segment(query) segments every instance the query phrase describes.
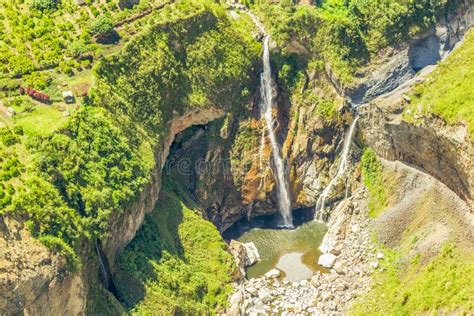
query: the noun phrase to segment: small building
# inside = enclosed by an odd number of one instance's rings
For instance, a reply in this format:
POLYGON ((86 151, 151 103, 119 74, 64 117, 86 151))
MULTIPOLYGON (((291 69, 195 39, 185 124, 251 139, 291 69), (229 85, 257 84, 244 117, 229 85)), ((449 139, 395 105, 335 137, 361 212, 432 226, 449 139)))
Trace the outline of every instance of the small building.
POLYGON ((85 0, 76 0, 76 4, 80 6, 85 5, 86 4, 85 0))
POLYGON ((75 101, 75 99, 73 93, 70 91, 64 91, 62 94, 64 101, 68 104, 74 103, 75 101))

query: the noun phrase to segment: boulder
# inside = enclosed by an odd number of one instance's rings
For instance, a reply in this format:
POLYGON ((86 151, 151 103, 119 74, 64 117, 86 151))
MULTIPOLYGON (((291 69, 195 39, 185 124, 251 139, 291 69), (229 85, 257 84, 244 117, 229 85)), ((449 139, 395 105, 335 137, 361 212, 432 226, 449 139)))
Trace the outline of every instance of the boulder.
POLYGON ((234 281, 242 280, 246 275, 245 269, 246 265, 246 251, 244 245, 240 242, 235 240, 231 240, 228 249, 234 258, 237 268, 233 273, 233 277, 234 281))
POLYGON ((269 279, 276 278, 280 276, 281 274, 281 272, 277 269, 273 269, 269 271, 264 275, 264 276, 269 279))
POLYGON ((345 271, 344 265, 339 261, 334 264, 334 270, 337 271, 335 272, 339 274, 343 274, 347 273, 345 271))
POLYGON ((336 256, 332 254, 328 253, 324 253, 326 254, 321 255, 318 260, 318 264, 324 267, 328 268, 332 268, 335 262, 336 258, 336 256))
POLYGON ((245 290, 252 296, 257 296, 258 293, 256 288, 252 286, 248 286, 245 290))
POLYGON ((319 250, 323 253, 327 253, 331 250, 331 246, 329 244, 325 243, 324 243, 319 246, 319 250))
POLYGON ((360 232, 360 226, 357 224, 353 224, 351 227, 351 231, 356 234, 360 232))
POLYGON ((271 301, 272 299, 271 292, 268 290, 264 288, 263 288, 258 291, 258 297, 263 303, 267 303, 271 301))
POLYGON ((250 243, 244 243, 243 245, 245 249, 245 265, 246 267, 250 266, 254 264, 260 260, 260 256, 258 251, 254 243, 252 242, 248 242, 250 243))

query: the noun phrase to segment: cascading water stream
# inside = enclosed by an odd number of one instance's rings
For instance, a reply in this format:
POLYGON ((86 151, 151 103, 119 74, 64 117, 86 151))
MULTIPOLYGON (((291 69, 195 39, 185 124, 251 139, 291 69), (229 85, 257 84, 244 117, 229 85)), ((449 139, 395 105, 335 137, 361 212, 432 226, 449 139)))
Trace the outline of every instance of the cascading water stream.
POLYGON ((263 118, 265 119, 271 144, 273 161, 274 161, 277 190, 278 207, 283 220, 282 226, 292 228, 293 226, 293 222, 291 210, 291 202, 285 164, 280 154, 280 147, 276 139, 273 124, 272 110, 273 106, 273 85, 271 74, 271 69, 269 47, 270 36, 266 34, 262 24, 260 22, 257 17, 250 12, 247 13, 261 32, 265 35, 263 41, 263 72, 261 75, 260 87, 261 93, 260 110, 263 118))
POLYGON ((288 227, 293 227, 291 208, 291 202, 288 188, 288 184, 285 170, 286 170, 284 162, 280 155, 280 147, 277 141, 273 127, 272 107, 273 93, 269 47, 270 36, 266 35, 264 38, 263 47, 263 72, 261 75, 261 99, 260 110, 266 122, 267 127, 272 149, 272 154, 275 166, 277 187, 277 194, 279 210, 283 220, 283 226, 288 227))
POLYGON ((359 116, 357 116, 351 124, 349 129, 345 137, 343 145, 343 149, 341 154, 341 158, 335 175, 323 191, 317 201, 316 206, 316 211, 315 216, 318 220, 322 220, 322 215, 324 208, 326 199, 341 176, 346 172, 347 166, 347 159, 350 149, 352 142, 353 135, 359 116))

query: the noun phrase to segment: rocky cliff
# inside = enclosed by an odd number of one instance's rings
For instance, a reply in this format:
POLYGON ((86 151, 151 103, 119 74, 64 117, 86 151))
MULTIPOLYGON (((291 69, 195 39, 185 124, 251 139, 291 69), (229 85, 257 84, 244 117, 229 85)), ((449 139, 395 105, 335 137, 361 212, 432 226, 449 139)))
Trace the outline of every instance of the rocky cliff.
POLYGON ((65 258, 53 253, 37 240, 32 237, 24 224, 17 220, 7 217, 0 219, 1 234, 0 239, 0 270, 1 274, 0 285, 1 292, 0 301, 0 313, 16 315, 21 314, 42 315, 53 314, 57 315, 64 314, 80 315, 86 312, 86 291, 82 272, 72 273, 66 270, 65 258))

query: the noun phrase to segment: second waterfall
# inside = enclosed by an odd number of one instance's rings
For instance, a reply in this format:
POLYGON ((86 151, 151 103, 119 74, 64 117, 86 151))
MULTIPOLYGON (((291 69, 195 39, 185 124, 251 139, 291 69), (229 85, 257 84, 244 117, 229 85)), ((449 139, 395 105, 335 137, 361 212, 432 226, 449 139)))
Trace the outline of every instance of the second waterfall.
POLYGON ((261 76, 260 88, 261 92, 261 102, 260 107, 261 113, 266 122, 272 149, 272 154, 275 166, 277 191, 278 207, 283 220, 283 226, 288 227, 293 227, 291 208, 291 204, 285 164, 280 154, 280 147, 276 139, 275 132, 273 126, 272 105, 273 107, 273 90, 270 59, 269 48, 270 35, 266 35, 263 42, 263 72, 261 76))

